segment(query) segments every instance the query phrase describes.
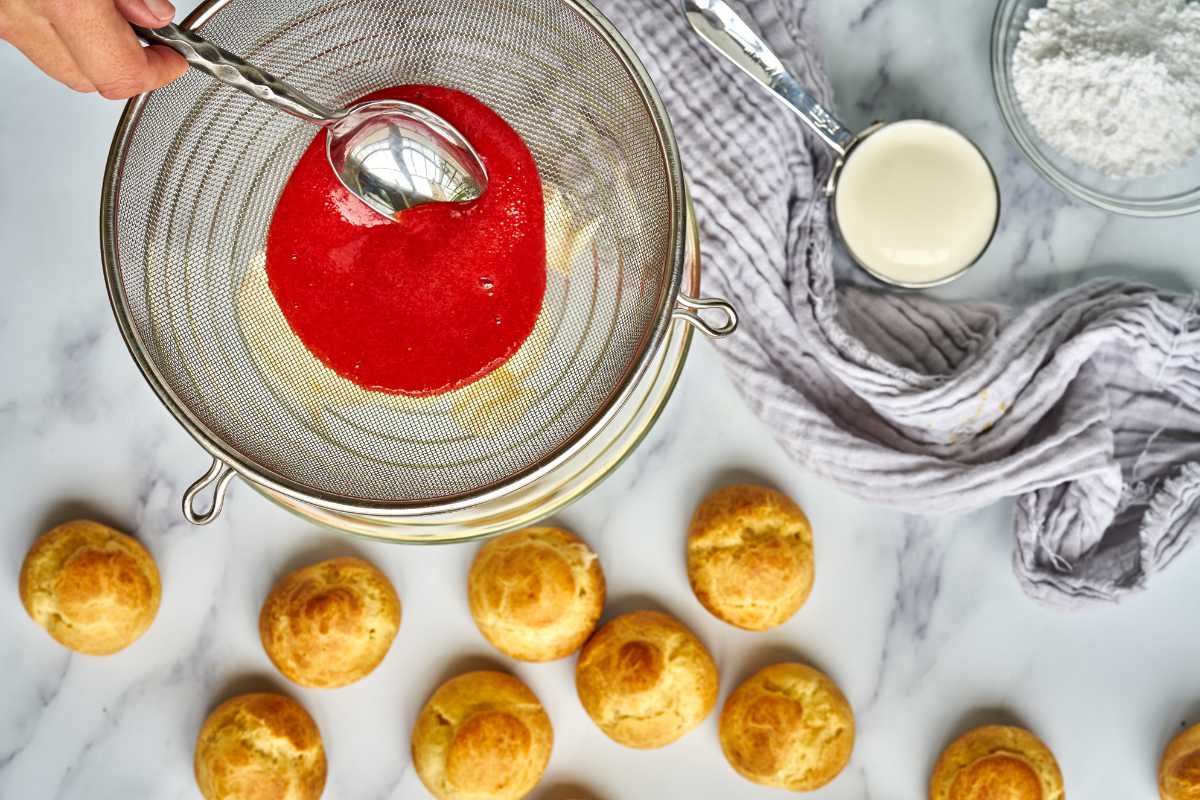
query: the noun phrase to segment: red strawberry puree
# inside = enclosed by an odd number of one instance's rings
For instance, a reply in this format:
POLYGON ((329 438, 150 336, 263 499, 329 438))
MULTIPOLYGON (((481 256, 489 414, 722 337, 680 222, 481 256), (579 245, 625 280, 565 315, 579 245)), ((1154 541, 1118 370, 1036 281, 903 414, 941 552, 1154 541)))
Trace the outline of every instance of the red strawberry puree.
POLYGON ((430 204, 402 212, 394 223, 378 215, 340 184, 326 160, 324 132, 318 134, 299 160, 278 201, 268 235, 266 264, 270 287, 291 328, 314 356, 340 375, 365 388, 395 394, 426 396, 454 390, 488 374, 512 356, 531 332, 541 308, 546 281, 543 197, 535 162, 519 135, 496 113, 466 93, 429 86, 400 86, 373 93, 363 99, 394 98, 420 104, 449 121, 470 141, 480 155, 490 180, 483 196, 469 204, 430 204))

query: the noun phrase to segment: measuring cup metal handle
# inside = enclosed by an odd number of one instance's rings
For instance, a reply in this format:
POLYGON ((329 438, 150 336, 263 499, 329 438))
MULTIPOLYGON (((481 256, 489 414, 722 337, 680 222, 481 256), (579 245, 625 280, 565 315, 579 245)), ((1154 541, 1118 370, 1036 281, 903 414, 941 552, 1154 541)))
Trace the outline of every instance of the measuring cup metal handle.
POLYGON ((840 155, 845 155, 856 137, 827 110, 788 71, 781 60, 733 9, 722 0, 681 0, 683 10, 691 27, 703 39, 743 71, 769 90, 799 116, 823 141, 840 155))
POLYGON ((856 137, 855 133, 846 128, 788 73, 777 76, 769 88, 790 107, 796 111, 804 122, 828 145, 840 156, 845 156, 856 137))
POLYGON ((194 32, 170 24, 155 30, 133 25, 135 32, 147 43, 167 46, 183 56, 189 64, 227 85, 270 104, 296 117, 319 124, 326 124, 340 118, 341 114, 317 102, 302 92, 256 66, 212 43, 194 32))

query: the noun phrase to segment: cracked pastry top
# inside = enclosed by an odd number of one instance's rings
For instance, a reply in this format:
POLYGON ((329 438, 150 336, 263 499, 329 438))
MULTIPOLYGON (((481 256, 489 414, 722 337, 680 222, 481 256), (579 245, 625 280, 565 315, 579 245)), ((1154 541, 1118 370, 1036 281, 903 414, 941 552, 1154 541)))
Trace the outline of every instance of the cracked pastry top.
POLYGON ((320 732, 314 720, 299 703, 283 695, 271 693, 252 693, 233 697, 216 708, 205 721, 197 738, 194 760, 194 770, 198 787, 205 800, 243 800, 247 798, 277 798, 281 800, 318 800, 323 793, 327 774, 327 763, 320 732))
POLYGON ((636 611, 615 618, 601 628, 583 648, 576 667, 576 689, 585 710, 603 732, 618 743, 634 748, 658 748, 673 742, 696 727, 714 709, 718 691, 717 669, 707 649, 688 629, 669 615, 654 611, 636 611))
POLYGON ((21 600, 30 616, 58 642, 75 651, 91 655, 108 655, 127 647, 144 633, 155 618, 161 599, 160 577, 153 557, 138 541, 108 526, 90 520, 75 520, 55 527, 36 541, 24 560, 19 582, 21 600))
POLYGON ((386 655, 397 633, 401 618, 400 602, 389 579, 373 565, 359 558, 341 557, 300 568, 282 577, 270 592, 260 612, 259 629, 263 647, 274 665, 290 680, 304 687, 329 688, 345 686, 364 677, 376 668, 386 655))
POLYGON ((481 547, 471 567, 468 579, 468 597, 471 614, 482 635, 503 653, 519 660, 538 662, 560 659, 578 650, 592 633, 603 609, 606 594, 604 577, 596 554, 578 537, 560 528, 534 527, 511 533, 491 540, 481 547))
POLYGON ((764 630, 776 627, 795 614, 809 596, 814 580, 813 542, 811 525, 802 510, 786 495, 763 486, 735 485, 718 489, 706 497, 696 509, 689 528, 687 548, 688 578, 696 597, 711 614, 728 623, 749 630, 764 630))
POLYGON ((838 686, 820 671, 800 663, 784 662, 765 667, 736 688, 727 700, 720 717, 719 728, 720 743, 726 758, 738 773, 754 783, 796 791, 811 791, 827 784, 840 774, 850 759, 855 739, 855 723, 852 709, 838 686))
POLYGON ((1164 751, 1159 768, 1159 787, 1161 800, 1193 800, 1200 797, 1200 725, 1194 725, 1178 734, 1169 744, 1164 751))
POLYGON ((1042 741, 1027 729, 1011 726, 990 725, 971 730, 950 744, 939 758, 930 780, 929 800, 972 800, 979 797, 1004 797, 1016 800, 1064 800, 1064 790, 1062 774, 1052 753, 1042 741))
POLYGON ((448 680, 437 689, 420 711, 412 735, 412 757, 417 774, 428 790, 439 800, 515 800, 528 794, 538 783, 549 761, 553 742, 552 724, 535 694, 521 681, 508 674, 492 671, 477 671, 463 674, 448 680))

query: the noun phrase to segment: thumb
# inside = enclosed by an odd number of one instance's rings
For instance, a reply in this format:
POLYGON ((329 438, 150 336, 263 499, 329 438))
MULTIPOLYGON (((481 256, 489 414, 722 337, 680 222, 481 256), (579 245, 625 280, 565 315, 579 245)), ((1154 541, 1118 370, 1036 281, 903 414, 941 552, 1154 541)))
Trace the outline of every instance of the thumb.
POLYGON ((122 15, 128 22, 147 28, 156 28, 164 26, 173 20, 176 9, 169 0, 115 0, 115 4, 122 15))

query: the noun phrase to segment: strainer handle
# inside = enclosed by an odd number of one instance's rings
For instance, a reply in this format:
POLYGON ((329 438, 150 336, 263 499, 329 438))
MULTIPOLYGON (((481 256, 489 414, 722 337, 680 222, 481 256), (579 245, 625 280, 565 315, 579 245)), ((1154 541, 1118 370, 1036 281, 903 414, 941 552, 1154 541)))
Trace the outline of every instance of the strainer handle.
POLYGON ((236 474, 229 465, 214 456, 212 464, 207 472, 192 484, 184 493, 182 506, 184 517, 193 525, 208 525, 220 514, 229 483, 236 474), (212 501, 208 509, 204 511, 197 511, 195 503, 196 499, 208 486, 215 484, 212 501))
POLYGON ((189 64, 229 86, 302 119, 319 124, 325 124, 340 117, 340 113, 320 104, 297 89, 239 57, 210 42, 194 32, 171 24, 154 30, 134 25, 135 33, 148 43, 167 46, 183 56, 189 64))
POLYGON ((678 305, 672 312, 672 318, 685 322, 710 338, 723 338, 735 332, 739 321, 736 309, 727 300, 716 298, 692 298, 681 293, 677 298, 678 305), (707 310, 719 310, 725 317, 724 323, 714 325, 704 319, 699 313, 707 310))

